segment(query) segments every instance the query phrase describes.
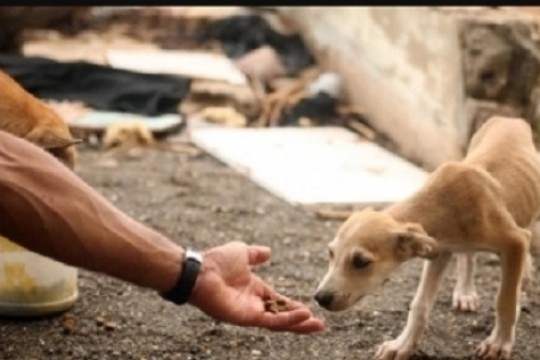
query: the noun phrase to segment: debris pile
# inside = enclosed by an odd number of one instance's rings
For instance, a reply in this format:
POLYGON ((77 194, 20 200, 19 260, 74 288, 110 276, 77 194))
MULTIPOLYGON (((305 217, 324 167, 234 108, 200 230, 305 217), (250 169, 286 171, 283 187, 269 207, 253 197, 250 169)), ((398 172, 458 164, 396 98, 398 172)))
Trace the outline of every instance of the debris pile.
POLYGON ((359 110, 348 108, 341 98, 341 82, 337 74, 322 72, 293 26, 275 12, 259 8, 225 7, 212 10, 195 7, 146 7, 142 8, 87 8, 84 24, 73 35, 42 29, 25 31, 21 54, 0 55, 0 67, 30 92, 45 100, 63 116, 73 130, 89 141, 93 135, 108 149, 121 143, 136 146, 151 146, 156 134, 150 125, 161 117, 176 114, 178 123, 170 128, 169 134, 181 129, 183 124, 193 118, 202 118, 210 122, 236 127, 311 126, 338 125, 346 126, 370 140, 378 140, 359 110), (87 118, 91 112, 126 115, 90 124, 87 118), (129 141, 119 141, 119 133, 130 134, 129 141), (145 117, 145 121, 133 120, 134 116, 145 117))

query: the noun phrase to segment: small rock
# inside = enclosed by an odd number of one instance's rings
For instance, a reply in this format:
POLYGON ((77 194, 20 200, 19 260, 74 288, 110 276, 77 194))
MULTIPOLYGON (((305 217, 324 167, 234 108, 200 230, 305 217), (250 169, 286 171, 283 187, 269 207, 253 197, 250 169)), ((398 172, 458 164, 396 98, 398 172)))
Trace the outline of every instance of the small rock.
POLYGON ((99 326, 103 326, 107 321, 106 319, 101 316, 97 316, 95 320, 97 325, 99 326))
POLYGON ((252 355, 257 356, 263 355, 261 354, 263 353, 259 350, 254 349, 254 350, 251 351, 252 355))
POLYGON ((103 324, 105 329, 105 330, 112 331, 117 329, 118 328, 118 324, 116 322, 112 321, 108 321, 103 324))

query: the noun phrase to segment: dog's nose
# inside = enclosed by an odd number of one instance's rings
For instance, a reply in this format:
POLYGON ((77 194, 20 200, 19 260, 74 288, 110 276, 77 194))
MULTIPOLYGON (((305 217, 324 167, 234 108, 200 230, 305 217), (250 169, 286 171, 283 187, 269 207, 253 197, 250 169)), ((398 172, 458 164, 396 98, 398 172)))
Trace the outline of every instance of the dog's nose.
POLYGON ((321 291, 316 293, 314 297, 315 299, 321 307, 328 308, 332 302, 334 298, 334 297, 332 293, 327 291, 321 291))

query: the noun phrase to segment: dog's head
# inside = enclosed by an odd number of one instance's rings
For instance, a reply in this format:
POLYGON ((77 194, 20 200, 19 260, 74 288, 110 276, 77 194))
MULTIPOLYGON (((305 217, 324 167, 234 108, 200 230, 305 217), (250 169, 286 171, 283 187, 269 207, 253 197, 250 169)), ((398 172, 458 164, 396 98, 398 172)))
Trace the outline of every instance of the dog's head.
POLYGON ((58 127, 40 126, 35 128, 24 137, 28 140, 45 149, 71 169, 74 169, 76 162, 77 153, 75 147, 75 145, 81 142, 81 140, 72 138, 72 137, 67 127, 58 127))
POLYGON ((316 290, 315 298, 319 305, 330 311, 340 311, 349 308, 384 282, 395 269, 402 263, 415 257, 430 258, 436 256, 437 244, 435 240, 427 235, 421 225, 413 223, 406 223, 397 221, 388 214, 367 209, 352 215, 343 224, 338 231, 333 241, 329 242, 329 268, 316 290))

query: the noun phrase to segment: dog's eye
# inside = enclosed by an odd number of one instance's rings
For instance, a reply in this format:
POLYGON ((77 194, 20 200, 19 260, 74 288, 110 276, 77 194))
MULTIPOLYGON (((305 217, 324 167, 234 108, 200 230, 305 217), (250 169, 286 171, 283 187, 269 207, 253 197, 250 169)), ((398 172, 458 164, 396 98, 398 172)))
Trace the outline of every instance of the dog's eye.
POLYGON ((334 257, 334 253, 333 250, 329 248, 328 251, 330 260, 331 259, 335 258, 334 257))
POLYGON ((367 267, 371 262, 371 260, 366 258, 360 254, 355 254, 352 259, 352 263, 353 267, 357 269, 361 269, 367 267))

